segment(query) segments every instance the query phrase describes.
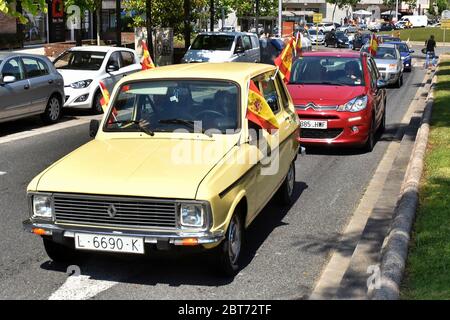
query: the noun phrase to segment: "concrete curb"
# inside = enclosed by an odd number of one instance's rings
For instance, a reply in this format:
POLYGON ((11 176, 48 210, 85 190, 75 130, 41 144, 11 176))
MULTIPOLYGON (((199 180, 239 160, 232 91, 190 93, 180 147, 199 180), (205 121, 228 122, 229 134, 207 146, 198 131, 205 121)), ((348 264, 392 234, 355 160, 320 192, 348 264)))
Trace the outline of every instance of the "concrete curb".
POLYGON ((402 185, 396 208, 394 212, 394 219, 391 225, 390 230, 385 240, 385 244, 382 250, 381 263, 380 269, 381 275, 379 288, 374 290, 372 300, 395 300, 399 299, 400 289, 407 258, 410 235, 416 212, 419 200, 419 185, 422 174, 423 166, 423 162, 427 146, 431 115, 434 101, 433 94, 437 76, 436 75, 439 69, 437 68, 432 80, 431 90, 428 95, 425 109, 415 143, 402 185))

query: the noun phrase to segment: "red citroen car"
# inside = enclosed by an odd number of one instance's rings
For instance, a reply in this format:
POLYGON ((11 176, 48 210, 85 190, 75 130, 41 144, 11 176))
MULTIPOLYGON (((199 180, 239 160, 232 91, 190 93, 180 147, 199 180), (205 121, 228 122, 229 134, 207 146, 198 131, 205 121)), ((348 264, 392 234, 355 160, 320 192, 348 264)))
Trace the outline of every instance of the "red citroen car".
POLYGON ((328 51, 326 52, 307 52, 297 58, 293 64, 288 88, 301 122, 301 129, 300 142, 306 145, 339 145, 364 147, 368 151, 372 151, 377 131, 383 131, 385 127, 386 83, 380 79, 380 75, 372 57, 364 53, 338 51, 328 51))

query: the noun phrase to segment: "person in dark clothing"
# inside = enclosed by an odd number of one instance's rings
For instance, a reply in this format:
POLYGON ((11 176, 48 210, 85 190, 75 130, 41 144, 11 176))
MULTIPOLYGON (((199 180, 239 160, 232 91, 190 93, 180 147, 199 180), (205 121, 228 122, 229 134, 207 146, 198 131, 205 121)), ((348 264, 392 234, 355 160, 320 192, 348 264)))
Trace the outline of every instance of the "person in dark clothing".
POLYGON ((426 57, 425 68, 429 68, 430 66, 430 59, 433 66, 436 66, 436 58, 435 53, 436 43, 434 39, 434 35, 431 35, 429 39, 427 40, 425 44, 426 46, 426 57))

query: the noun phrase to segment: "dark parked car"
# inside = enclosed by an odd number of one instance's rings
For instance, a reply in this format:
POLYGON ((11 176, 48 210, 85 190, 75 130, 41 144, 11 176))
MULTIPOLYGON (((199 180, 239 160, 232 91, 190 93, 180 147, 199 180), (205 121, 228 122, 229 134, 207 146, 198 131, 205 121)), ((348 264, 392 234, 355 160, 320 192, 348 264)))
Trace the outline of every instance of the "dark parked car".
POLYGON ((401 42, 401 39, 396 37, 394 37, 387 35, 379 35, 381 36, 377 36, 378 40, 380 43, 393 42, 401 42))
POLYGON ((330 32, 326 33, 325 38, 325 46, 333 46, 336 48, 341 47, 348 48, 349 46, 349 39, 344 32, 338 32, 340 31, 336 32, 330 32))
POLYGON ((355 35, 353 42, 353 49, 356 50, 360 50, 364 45, 370 41, 371 34, 369 33, 362 33, 355 35))
POLYGON ((44 56, 10 52, 12 53, 8 53, 0 54, 0 123, 40 114, 44 122, 51 123, 58 121, 61 116, 64 99, 64 83, 63 78, 57 71, 50 60, 44 56))
POLYGON ((391 31, 395 29, 393 25, 389 23, 385 23, 381 24, 381 25, 379 29, 379 31, 391 31))

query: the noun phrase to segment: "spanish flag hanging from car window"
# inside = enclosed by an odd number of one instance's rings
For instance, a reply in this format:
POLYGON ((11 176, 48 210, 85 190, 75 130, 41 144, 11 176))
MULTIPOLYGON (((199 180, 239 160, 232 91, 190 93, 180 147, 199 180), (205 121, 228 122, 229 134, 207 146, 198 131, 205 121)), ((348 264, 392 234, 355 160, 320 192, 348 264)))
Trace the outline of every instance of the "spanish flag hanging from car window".
POLYGON ((296 34, 296 36, 294 42, 294 53, 297 57, 297 55, 301 55, 302 49, 302 36, 300 32, 298 31, 296 34))
POLYGON ((109 91, 107 89, 105 85, 101 80, 99 83, 101 92, 102 94, 102 98, 100 99, 100 103, 104 112, 106 112, 109 103, 110 97, 109 91))
POLYGON ((378 41, 377 36, 373 33, 370 40, 369 49, 369 53, 373 56, 375 56, 378 49, 378 41))
POLYGON ((263 95, 260 92, 253 80, 250 80, 249 93, 248 100, 247 117, 248 119, 262 128, 267 130, 271 134, 271 130, 275 130, 279 128, 278 122, 275 116, 263 95))
MULTIPOLYGON (((101 92, 102 94, 102 98, 100 99, 100 103, 105 114, 107 112, 108 104, 109 106, 110 96, 109 92, 107 89, 105 85, 101 80, 99 83, 101 92)), ((112 123, 113 121, 117 121, 117 110, 113 107, 111 115, 112 116, 108 121, 108 123, 112 123)))
POLYGON ((143 54, 142 63, 141 61, 142 69, 142 70, 146 70, 155 68, 155 66, 152 60, 148 49, 147 44, 145 41, 142 41, 143 54))
POLYGON ((284 82, 287 83, 289 82, 291 69, 292 65, 294 46, 295 37, 291 37, 291 38, 283 50, 280 54, 275 60, 275 64, 278 68, 284 82))

